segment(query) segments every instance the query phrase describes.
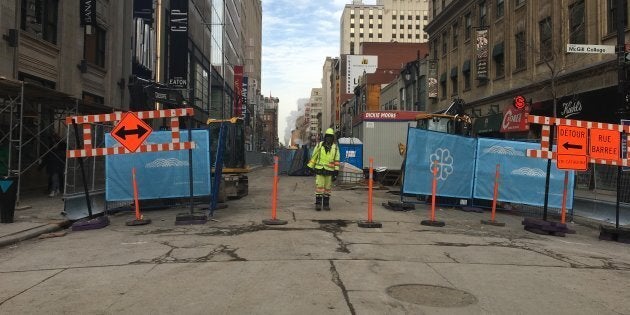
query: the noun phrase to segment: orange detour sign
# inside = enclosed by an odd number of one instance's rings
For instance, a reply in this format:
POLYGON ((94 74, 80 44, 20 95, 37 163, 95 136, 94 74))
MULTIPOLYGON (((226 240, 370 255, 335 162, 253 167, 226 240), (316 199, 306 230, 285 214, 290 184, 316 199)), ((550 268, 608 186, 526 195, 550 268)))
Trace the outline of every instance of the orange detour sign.
POLYGON ((587 151, 588 133, 588 128, 571 126, 561 125, 556 128, 558 128, 557 160, 557 165, 558 169, 567 170, 588 170, 588 158, 586 155, 587 151))
POLYGON ((121 120, 111 132, 111 136, 115 139, 131 152, 135 152, 152 132, 152 128, 142 120, 137 117, 133 112, 126 112, 121 120))
POLYGON ((562 126, 558 126, 558 135, 557 154, 581 155, 586 156, 588 135, 587 128, 581 127, 566 126, 560 125, 562 126))
POLYGON ((598 129, 594 128, 590 130, 591 136, 591 141, 590 145, 589 152, 591 158, 596 159, 618 160, 620 157, 620 133, 618 130, 614 130, 598 129))
POLYGON ((585 156, 579 155, 569 155, 563 154, 565 155, 557 155, 557 165, 558 169, 565 170, 573 170, 584 171, 588 170, 588 157, 584 155, 585 156))

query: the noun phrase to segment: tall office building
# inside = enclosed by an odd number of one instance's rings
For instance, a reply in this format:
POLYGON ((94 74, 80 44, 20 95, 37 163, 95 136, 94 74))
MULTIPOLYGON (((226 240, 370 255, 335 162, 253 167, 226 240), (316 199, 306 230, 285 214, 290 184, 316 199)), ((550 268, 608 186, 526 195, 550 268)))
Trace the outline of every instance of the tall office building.
POLYGON ((424 27, 428 22, 428 0, 378 0, 375 5, 363 4, 362 0, 355 0, 350 4, 346 4, 341 18, 340 39, 340 54, 359 54, 360 44, 364 42, 386 42, 419 43, 428 41, 428 34, 424 32, 424 27))

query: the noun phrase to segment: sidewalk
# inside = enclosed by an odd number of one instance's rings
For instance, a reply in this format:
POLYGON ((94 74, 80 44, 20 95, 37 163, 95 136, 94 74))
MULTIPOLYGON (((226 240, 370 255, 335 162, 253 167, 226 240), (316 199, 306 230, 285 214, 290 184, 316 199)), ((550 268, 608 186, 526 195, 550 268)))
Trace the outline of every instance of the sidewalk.
POLYGON ((21 197, 21 201, 15 211, 13 223, 0 223, 0 247, 11 245, 47 233, 51 233, 67 227, 70 223, 61 213, 63 210, 64 204, 61 197, 50 198, 45 194, 41 192, 26 192, 21 197))

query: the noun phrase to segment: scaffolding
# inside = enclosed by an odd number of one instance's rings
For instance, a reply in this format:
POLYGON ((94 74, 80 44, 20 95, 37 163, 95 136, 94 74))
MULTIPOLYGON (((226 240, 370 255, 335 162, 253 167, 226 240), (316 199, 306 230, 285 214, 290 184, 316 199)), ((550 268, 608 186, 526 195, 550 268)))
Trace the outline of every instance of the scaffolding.
MULTIPOLYGON (((113 110, 102 105, 87 104, 65 93, 33 83, 0 77, 0 175, 17 176, 17 193, 16 206, 20 206, 21 196, 25 189, 38 188, 41 182, 41 174, 35 171, 40 165, 45 155, 50 154, 55 158, 65 163, 67 158, 57 153, 56 147, 64 142, 69 143, 67 127, 64 123, 66 117, 80 113, 86 113, 111 111, 113 110), (56 139, 53 134, 60 135, 56 139), (62 135, 66 135, 65 140, 62 135)), ((66 169, 65 173, 67 179, 68 171, 66 162, 66 169)))

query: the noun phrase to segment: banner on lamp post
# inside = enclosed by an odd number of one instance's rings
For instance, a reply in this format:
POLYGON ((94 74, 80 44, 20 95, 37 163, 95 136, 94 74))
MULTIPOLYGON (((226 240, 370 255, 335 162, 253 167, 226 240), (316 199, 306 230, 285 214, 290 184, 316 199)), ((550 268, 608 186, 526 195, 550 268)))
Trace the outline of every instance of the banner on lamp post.
POLYGON ((428 98, 437 98, 438 96, 438 90, 437 71, 438 73, 437 65, 437 61, 435 60, 428 60, 428 67, 427 86, 427 90, 428 98))
POLYGON ((235 65, 234 68, 234 116, 239 118, 242 114, 243 104, 243 65, 235 65))
POLYGON ((488 80, 488 29, 477 29, 476 48, 477 80, 488 80))

